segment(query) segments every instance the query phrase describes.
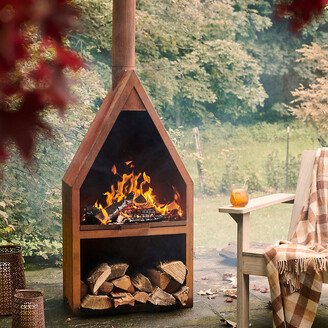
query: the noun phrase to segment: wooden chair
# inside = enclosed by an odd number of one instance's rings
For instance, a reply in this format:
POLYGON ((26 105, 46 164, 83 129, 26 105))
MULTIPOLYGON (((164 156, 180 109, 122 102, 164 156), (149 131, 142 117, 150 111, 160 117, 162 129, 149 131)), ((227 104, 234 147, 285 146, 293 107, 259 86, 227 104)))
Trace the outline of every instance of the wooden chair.
MULTIPOLYGON (((255 210, 267 207, 268 206, 281 203, 294 203, 292 211, 291 219, 288 236, 288 240, 296 224, 310 187, 312 172, 316 151, 304 151, 302 155, 301 164, 296 191, 295 195, 283 193, 275 194, 251 199, 246 207, 240 208, 230 206, 219 207, 219 212, 227 213, 237 222, 237 328, 249 328, 249 275, 267 276, 266 265, 266 261, 264 257, 264 250, 255 249, 250 249, 249 234, 250 213, 255 210)), ((328 283, 326 272, 324 275, 324 282, 328 283)))

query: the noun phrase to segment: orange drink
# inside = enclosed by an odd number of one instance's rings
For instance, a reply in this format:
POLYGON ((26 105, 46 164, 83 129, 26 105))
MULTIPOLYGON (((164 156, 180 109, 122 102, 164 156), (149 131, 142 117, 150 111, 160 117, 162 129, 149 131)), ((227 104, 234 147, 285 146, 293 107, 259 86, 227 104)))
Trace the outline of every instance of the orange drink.
POLYGON ((242 187, 233 187, 231 191, 230 198, 230 202, 232 206, 237 207, 242 207, 246 206, 249 200, 247 189, 246 185, 242 187))

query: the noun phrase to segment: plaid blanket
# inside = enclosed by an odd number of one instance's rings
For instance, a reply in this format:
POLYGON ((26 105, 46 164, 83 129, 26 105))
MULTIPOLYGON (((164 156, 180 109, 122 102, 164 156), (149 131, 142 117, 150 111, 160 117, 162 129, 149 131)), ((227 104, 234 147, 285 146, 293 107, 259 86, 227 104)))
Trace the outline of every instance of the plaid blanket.
POLYGON ((313 169, 311 185, 308 196, 301 212, 299 220, 293 233, 290 241, 285 241, 281 242, 277 245, 269 247, 265 252, 265 256, 267 260, 267 269, 270 288, 273 312, 274 327, 281 328, 302 328, 311 327, 316 314, 317 308, 321 293, 322 287, 322 272, 327 271, 328 261, 328 148, 322 148, 317 151, 313 169))

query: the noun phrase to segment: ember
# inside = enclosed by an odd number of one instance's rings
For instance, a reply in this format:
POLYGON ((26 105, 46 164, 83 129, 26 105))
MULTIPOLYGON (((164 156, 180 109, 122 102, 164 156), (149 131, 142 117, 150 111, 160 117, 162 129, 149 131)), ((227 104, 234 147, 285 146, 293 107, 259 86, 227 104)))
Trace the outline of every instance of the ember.
MULTIPOLYGON (((103 205, 97 200, 93 206, 88 206, 84 209, 82 217, 82 222, 86 224, 109 224, 113 223, 120 224, 127 223, 144 222, 168 220, 173 220, 182 217, 183 212, 179 203, 180 196, 173 186, 174 194, 173 201, 169 203, 163 204, 157 200, 150 183, 151 179, 145 172, 134 173, 134 170, 130 173, 125 173, 121 176, 118 172, 114 164, 111 170, 113 175, 117 175, 120 179, 116 185, 111 185, 110 190, 103 194, 106 198, 106 205, 103 205)), ((124 162, 131 170, 135 167, 132 161, 124 162)))

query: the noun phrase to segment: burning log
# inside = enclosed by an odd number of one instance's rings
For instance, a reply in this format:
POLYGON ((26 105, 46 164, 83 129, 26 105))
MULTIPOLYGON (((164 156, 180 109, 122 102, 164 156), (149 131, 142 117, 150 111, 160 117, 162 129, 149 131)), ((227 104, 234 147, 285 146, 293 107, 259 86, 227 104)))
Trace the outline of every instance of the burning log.
POLYGON ((135 300, 136 301, 140 303, 141 303, 145 304, 148 300, 149 302, 150 297, 148 293, 140 291, 138 291, 134 293, 133 296, 135 300))
POLYGON ((92 270, 87 279, 89 285, 90 291, 91 289, 92 294, 97 295, 98 291, 98 290, 103 283, 107 280, 111 273, 111 269, 108 265, 107 263, 102 263, 92 270))
POLYGON ((88 287, 83 281, 81 281, 80 294, 80 298, 83 299, 88 293, 89 288, 88 287))
POLYGON ((98 294, 102 295, 106 295, 110 293, 113 289, 114 287, 113 283, 106 281, 99 287, 98 294))
POLYGON ((81 307, 83 308, 95 310, 101 310, 108 309, 113 307, 113 304, 111 300, 108 296, 104 295, 97 296, 95 295, 86 295, 83 299, 81 303, 81 307))
MULTIPOLYGON (((133 296, 129 293, 123 293, 125 294, 120 297, 116 298, 113 298, 114 307, 116 308, 123 305, 127 305, 134 306, 135 304, 135 300, 133 296)), ((121 294, 123 294, 122 292, 121 294)))
POLYGON ((181 303, 181 305, 185 306, 187 302, 188 299, 189 287, 185 286, 182 286, 177 292, 172 295, 181 303))
POLYGON ((155 305, 166 306, 174 305, 176 303, 176 299, 170 294, 164 291, 160 288, 159 287, 155 287, 154 291, 150 294, 150 297, 149 301, 153 304, 155 305))
POLYGON ((130 293, 134 293, 135 291, 134 285, 133 287, 130 277, 127 275, 125 275, 121 277, 111 281, 115 287, 116 287, 122 290, 126 291, 130 293))
MULTIPOLYGON (((82 222, 89 223, 96 221, 96 223, 107 224, 114 223, 118 224, 142 222, 148 222, 177 219, 182 217, 183 213, 180 203, 180 196, 173 186, 175 193, 171 202, 164 204, 159 203, 153 193, 153 189, 150 184, 151 178, 144 172, 134 173, 134 170, 130 174, 124 173, 121 177, 122 181, 118 181, 116 185, 111 185, 108 191, 103 194, 106 195, 106 206, 96 201, 93 207, 86 207, 82 218, 82 222)), ((113 164, 112 171, 113 175, 117 175, 117 168, 113 164)))
POLYGON ((140 273, 138 273, 131 279, 133 286, 140 291, 145 292, 152 292, 153 288, 151 283, 149 279, 147 277, 140 273))
POLYGON ((163 290, 165 290, 170 282, 170 276, 164 272, 154 269, 148 269, 147 272, 148 277, 153 285, 156 286, 157 286, 163 290))
POLYGON ((123 212, 128 209, 132 205, 133 201, 133 195, 130 197, 119 202, 114 203, 107 208, 106 209, 106 210, 108 214, 108 219, 112 221, 113 220, 117 218, 121 212, 123 212))
POLYGON ((172 262, 161 263, 159 266, 161 270, 162 270, 170 276, 175 280, 181 284, 183 284, 184 283, 187 272, 186 266, 180 261, 170 261, 172 262))
POLYGON ((120 263, 116 263, 108 264, 111 270, 111 273, 107 279, 107 281, 108 281, 124 276, 129 266, 127 263, 121 262, 120 263))
POLYGON ((104 218, 104 217, 100 209, 96 208, 92 206, 88 206, 84 208, 82 215, 82 223, 87 224, 99 224, 101 219, 102 221, 104 218))

